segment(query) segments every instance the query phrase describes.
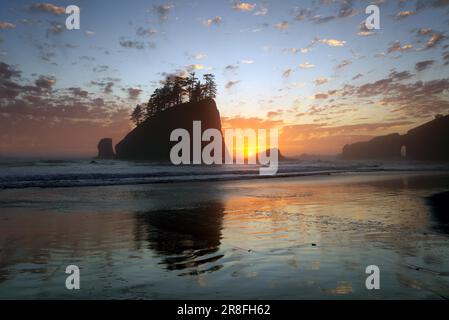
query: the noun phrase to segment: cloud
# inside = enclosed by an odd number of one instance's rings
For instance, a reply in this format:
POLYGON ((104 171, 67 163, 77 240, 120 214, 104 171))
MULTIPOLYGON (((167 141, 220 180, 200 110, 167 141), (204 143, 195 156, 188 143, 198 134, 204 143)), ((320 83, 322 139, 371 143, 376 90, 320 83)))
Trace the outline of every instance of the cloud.
POLYGON ((325 44, 335 47, 340 46, 342 46, 347 42, 345 41, 334 39, 322 39, 318 41, 325 44))
POLYGON ((409 44, 406 44, 401 46, 401 44, 399 41, 395 41, 395 42, 391 44, 387 51, 388 53, 399 52, 404 52, 409 50, 413 48, 413 45, 409 44))
POLYGON ((353 8, 353 1, 351 0, 343 0, 340 6, 340 11, 339 9, 338 17, 342 18, 351 17, 355 16, 357 14, 357 10, 353 8))
POLYGON ((306 19, 306 18, 310 18, 311 14, 311 10, 310 9, 300 8, 296 10, 295 16, 295 20, 300 21, 302 21, 306 19))
POLYGON ((324 93, 317 93, 316 95, 315 93, 314 99, 326 99, 328 98, 328 94, 324 93))
POLYGON ((442 33, 436 32, 434 32, 430 37, 426 44, 426 49, 432 48, 434 47, 444 39, 445 39, 445 37, 442 33))
POLYGON ((114 84, 114 82, 108 82, 105 87, 104 91, 107 95, 108 94, 112 93, 114 84))
POLYGON ((359 73, 353 77, 352 80, 356 80, 361 78, 364 76, 360 73, 359 73))
POLYGON ((208 57, 207 54, 199 53, 192 55, 191 57, 196 60, 202 60, 207 58, 208 57))
POLYGON ((31 5, 31 8, 33 11, 37 11, 51 13, 55 15, 58 15, 65 14, 65 9, 64 7, 60 7, 50 3, 36 3, 31 5))
POLYGON ((47 156, 52 155, 83 155, 92 156, 96 154, 96 149, 99 139, 105 137, 112 137, 117 143, 131 128, 129 118, 130 111, 117 104, 117 98, 107 102, 100 98, 86 99, 87 91, 81 88, 54 89, 55 80, 53 76, 39 76, 37 80, 30 85, 30 79, 20 77, 20 72, 13 67, 0 62, 0 148, 3 154, 38 155, 47 156), (51 87, 51 95, 49 91, 51 87))
POLYGON ((422 71, 430 67, 434 64, 435 61, 433 60, 424 60, 426 61, 421 61, 416 63, 415 66, 415 70, 418 72, 422 71))
POLYGON ((9 79, 13 78, 20 77, 20 71, 19 71, 7 64, 3 62, 0 62, 0 79, 9 79))
POLYGON ((267 114, 267 118, 276 118, 282 116, 283 112, 283 110, 279 109, 275 111, 269 111, 267 114))
POLYGON ((136 30, 136 34, 139 36, 151 36, 157 33, 157 30, 153 28, 146 28, 140 27, 136 30))
POLYGON ((268 129, 276 127, 283 124, 283 120, 278 120, 266 119, 258 117, 248 117, 236 116, 234 117, 222 117, 221 119, 223 128, 240 128, 245 129, 249 128, 258 129, 268 129))
POLYGON ((352 62, 349 60, 344 60, 335 68, 339 69, 343 68, 351 64, 352 62))
POLYGON ((239 11, 252 11, 256 6, 256 4, 249 3, 243 2, 236 2, 232 7, 234 10, 239 11))
POLYGON ((365 21, 362 21, 359 26, 359 30, 357 34, 360 36, 370 36, 375 34, 374 31, 367 28, 366 23, 365 21))
POLYGON ((223 19, 219 16, 216 16, 210 19, 206 19, 208 20, 204 21, 204 25, 208 26, 214 25, 218 26, 222 24, 223 23, 223 19))
POLYGON ((59 34, 64 31, 64 29, 63 25, 56 22, 51 22, 51 26, 48 28, 47 33, 47 37, 52 34, 54 35, 59 34))
POLYGON ((315 67, 315 65, 308 62, 306 62, 301 64, 298 66, 302 69, 306 69, 313 68, 315 67))
POLYGON ((125 40, 121 40, 120 43, 121 46, 125 48, 132 49, 134 49, 141 50, 145 48, 145 44, 144 43, 139 41, 125 40))
POLYGON ((290 77, 293 72, 293 71, 292 69, 288 69, 284 71, 282 76, 285 78, 286 78, 290 77))
POLYGON ((74 96, 83 98, 87 98, 89 94, 88 92, 78 87, 73 87, 68 89, 74 96))
POLYGON ((131 87, 127 89, 128 95, 130 100, 136 100, 138 98, 142 91, 143 90, 137 87, 131 87))
POLYGON ((4 22, 0 21, 0 30, 8 29, 12 29, 16 27, 16 25, 8 22, 4 22))
POLYGON ((449 65, 449 51, 445 52, 443 54, 443 60, 445 61, 444 65, 449 65))
POLYGON ((314 21, 316 23, 320 24, 328 22, 333 20, 336 19, 336 16, 324 16, 324 17, 320 15, 314 15, 310 20, 314 21))
POLYGON ((170 12, 174 7, 174 5, 155 5, 154 7, 153 5, 153 9, 159 16, 159 20, 164 21, 168 19, 168 15, 170 12))
POLYGON ((244 64, 252 64, 255 62, 252 60, 248 59, 246 60, 242 60, 241 63, 244 64))
POLYGON ((225 71, 234 71, 239 69, 239 66, 237 65, 228 65, 225 67, 225 71))
POLYGON ((268 9, 266 8, 261 8, 253 14, 256 16, 264 16, 268 14, 268 9))
POLYGON ((287 21, 283 21, 275 25, 275 26, 278 30, 283 31, 287 30, 289 26, 289 23, 287 21))
POLYGON ((282 50, 285 52, 290 52, 294 54, 300 53, 299 52, 304 54, 312 50, 310 47, 306 47, 308 48, 289 48, 282 50))
POLYGON ((448 91, 449 85, 449 78, 432 80, 428 81, 403 82, 403 81, 412 79, 413 75, 408 71, 404 71, 398 72, 394 70, 385 78, 372 82, 363 84, 358 86, 350 85, 346 85, 336 93, 342 98, 377 99, 378 104, 386 107, 395 108, 390 111, 393 114, 401 115, 400 114, 418 118, 423 118, 431 116, 438 113, 444 113, 449 111, 449 102, 444 97, 444 93, 448 91))
POLYGON ((324 84, 328 82, 329 80, 330 79, 325 77, 321 77, 316 79, 312 82, 314 82, 316 86, 324 84))
POLYGON ((236 85, 241 81, 238 80, 230 80, 232 81, 228 81, 225 86, 226 89, 230 89, 236 85))
POLYGON ((40 88, 48 90, 52 88, 56 82, 56 80, 54 76, 41 76, 35 81, 35 85, 40 88))
POLYGON ((432 33, 432 29, 430 28, 422 28, 418 30, 418 34, 421 35, 427 35, 432 33))
POLYGON ((191 72, 195 70, 202 70, 206 68, 203 65, 199 64, 192 64, 186 67, 186 68, 188 72, 191 72))
POLYGON ((402 19, 413 15, 417 13, 413 11, 401 11, 399 12, 395 15, 395 19, 402 19))

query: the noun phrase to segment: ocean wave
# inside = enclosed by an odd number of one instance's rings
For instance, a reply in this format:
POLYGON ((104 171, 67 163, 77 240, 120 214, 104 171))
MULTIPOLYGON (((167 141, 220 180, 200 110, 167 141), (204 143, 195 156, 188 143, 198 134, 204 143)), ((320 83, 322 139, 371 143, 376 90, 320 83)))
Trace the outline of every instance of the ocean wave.
POLYGON ((388 171, 449 171, 449 166, 444 164, 391 163, 371 162, 325 161, 302 161, 281 163, 277 174, 273 176, 259 176, 259 166, 251 165, 192 166, 178 166, 132 162, 108 161, 94 164, 84 161, 40 161, 36 162, 25 162, 5 165, 0 164, 1 171, 0 176, 0 189, 42 188, 83 187, 123 185, 127 185, 205 181, 221 181, 295 177, 315 175, 323 175, 354 172, 354 173, 388 171))

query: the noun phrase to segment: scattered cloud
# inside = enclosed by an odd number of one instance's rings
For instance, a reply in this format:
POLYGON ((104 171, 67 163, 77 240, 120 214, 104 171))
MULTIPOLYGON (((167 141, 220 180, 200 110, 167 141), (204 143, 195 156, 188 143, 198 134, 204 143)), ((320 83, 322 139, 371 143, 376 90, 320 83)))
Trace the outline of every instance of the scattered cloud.
POLYGON ((142 91, 143 90, 137 87, 131 87, 127 89, 128 95, 130 100, 136 100, 138 98, 142 91))
POLYGON ((192 64, 186 67, 186 68, 188 72, 191 72, 197 70, 202 70, 206 68, 203 65, 199 64, 192 64))
POLYGON ((275 25, 275 26, 278 30, 283 31, 287 30, 289 27, 289 23, 287 21, 283 21, 275 25))
POLYGON ((160 22, 161 21, 164 21, 168 19, 168 16, 170 12, 174 7, 174 5, 170 5, 166 4, 167 5, 162 5, 154 6, 153 9, 159 17, 160 22))
POLYGON ((333 47, 343 46, 346 42, 346 41, 339 40, 335 39, 322 39, 318 41, 325 44, 326 44, 333 47))
POLYGON ((395 41, 395 42, 391 44, 387 51, 388 53, 399 52, 404 52, 409 50, 413 48, 413 45, 409 44, 401 45, 402 44, 398 41, 395 41))
POLYGON ((315 93, 314 99, 326 99, 328 98, 328 94, 324 93, 317 93, 316 95, 315 93))
POLYGON ((395 16, 395 19, 401 19, 406 18, 415 14, 417 12, 411 11, 402 11, 398 12, 395 16))
POLYGON ((340 69, 345 67, 351 64, 352 62, 349 60, 343 60, 338 66, 337 64, 337 69, 340 69))
POLYGON ((65 9, 64 7, 60 7, 50 3, 36 3, 31 5, 31 8, 33 11, 37 11, 51 13, 55 15, 58 15, 65 14, 65 9))
POLYGON ((225 86, 226 89, 230 89, 236 85, 241 81, 238 80, 230 80, 232 81, 228 81, 225 86))
POLYGON ((208 19, 204 21, 204 25, 209 26, 207 27, 214 25, 218 26, 222 24, 223 23, 223 19, 219 16, 215 16, 214 18, 208 19))
POLYGON ((4 22, 0 21, 0 30, 8 29, 12 29, 16 27, 16 25, 12 23, 6 22, 4 22))
POLYGON ((268 9, 266 8, 261 8, 253 14, 256 16, 264 16, 268 14, 268 9))
POLYGON ((306 69, 313 68, 315 67, 315 65, 308 62, 304 62, 306 63, 302 63, 298 66, 302 69, 306 69))
POLYGON ((314 82, 316 86, 325 84, 326 83, 329 81, 329 78, 323 77, 321 77, 316 79, 312 82, 314 82))
POLYGON ((243 2, 236 2, 232 7, 234 10, 239 11, 252 11, 256 6, 256 4, 249 3, 243 2))
POLYGON ((202 53, 198 53, 193 55, 190 57, 196 60, 202 60, 207 58, 208 57, 207 54, 202 53))
POLYGON ((240 68, 239 67, 238 65, 228 65, 225 67, 225 71, 234 71, 240 68))
POLYGON ((442 33, 438 32, 434 32, 430 37, 426 44, 426 49, 435 47, 436 45, 442 41, 445 37, 442 33))
POLYGON ((293 72, 293 70, 291 69, 286 69, 288 70, 283 71, 283 75, 281 75, 285 78, 286 78, 290 77, 293 72))
POLYGON ((48 90, 52 88, 56 82, 56 80, 54 76, 41 76, 35 81, 35 85, 40 88, 48 90))
POLYGON ((416 63, 415 66, 415 70, 418 72, 422 71, 426 69, 427 69, 433 65, 435 61, 433 60, 424 60, 426 61, 421 61, 416 63))
POLYGON ((120 43, 121 46, 125 48, 132 49, 134 49, 141 50, 145 48, 145 44, 143 42, 139 41, 125 40, 121 40, 120 43))
POLYGON ((241 63, 244 64, 252 64, 255 62, 252 60, 248 59, 246 60, 242 60, 241 63))
POLYGON ((136 30, 136 34, 139 36, 151 36, 157 34, 157 30, 153 28, 146 28, 140 27, 136 30))

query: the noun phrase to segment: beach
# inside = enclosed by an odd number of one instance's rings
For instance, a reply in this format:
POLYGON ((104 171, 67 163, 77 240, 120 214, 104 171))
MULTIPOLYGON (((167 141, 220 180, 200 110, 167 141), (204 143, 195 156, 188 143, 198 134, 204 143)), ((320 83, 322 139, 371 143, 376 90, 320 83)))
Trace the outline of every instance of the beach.
POLYGON ((0 191, 0 299, 22 298, 27 299, 231 299, 445 299, 449 297, 449 241, 446 222, 434 213, 427 197, 447 190, 449 186, 449 172, 405 172, 342 173, 269 179, 125 185, 86 187, 4 189, 0 191), (66 290, 65 285, 65 267, 76 264, 80 270, 80 290, 66 290), (380 290, 366 290, 367 265, 377 265, 380 270, 380 290))

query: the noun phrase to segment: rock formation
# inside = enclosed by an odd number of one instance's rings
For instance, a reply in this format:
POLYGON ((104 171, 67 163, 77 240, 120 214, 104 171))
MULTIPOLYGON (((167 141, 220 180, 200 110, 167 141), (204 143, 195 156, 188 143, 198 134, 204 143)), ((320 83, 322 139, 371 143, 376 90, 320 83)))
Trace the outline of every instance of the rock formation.
POLYGON ((98 158, 101 159, 113 159, 115 156, 113 149, 112 140, 111 138, 102 138, 98 144, 98 158))
MULTIPOLYGON (((116 153, 118 159, 134 160, 144 160, 166 162, 170 161, 170 150, 177 142, 170 142, 170 135, 173 130, 180 128, 186 129, 192 137, 192 125, 193 121, 201 121, 201 131, 203 132, 208 129, 213 128, 217 129, 221 131, 221 124, 220 115, 214 100, 209 97, 201 101, 179 104, 157 114, 146 120, 129 133, 123 140, 116 145, 116 153)), ((204 145, 209 144, 206 141, 204 145)))
POLYGON ((408 131, 404 136, 397 133, 378 137, 366 142, 360 142, 344 146, 342 154, 342 158, 347 159, 367 159, 392 160, 401 158, 401 150, 405 151, 404 158, 408 160, 431 161, 449 161, 449 115, 444 116, 438 116, 433 120, 408 131))

